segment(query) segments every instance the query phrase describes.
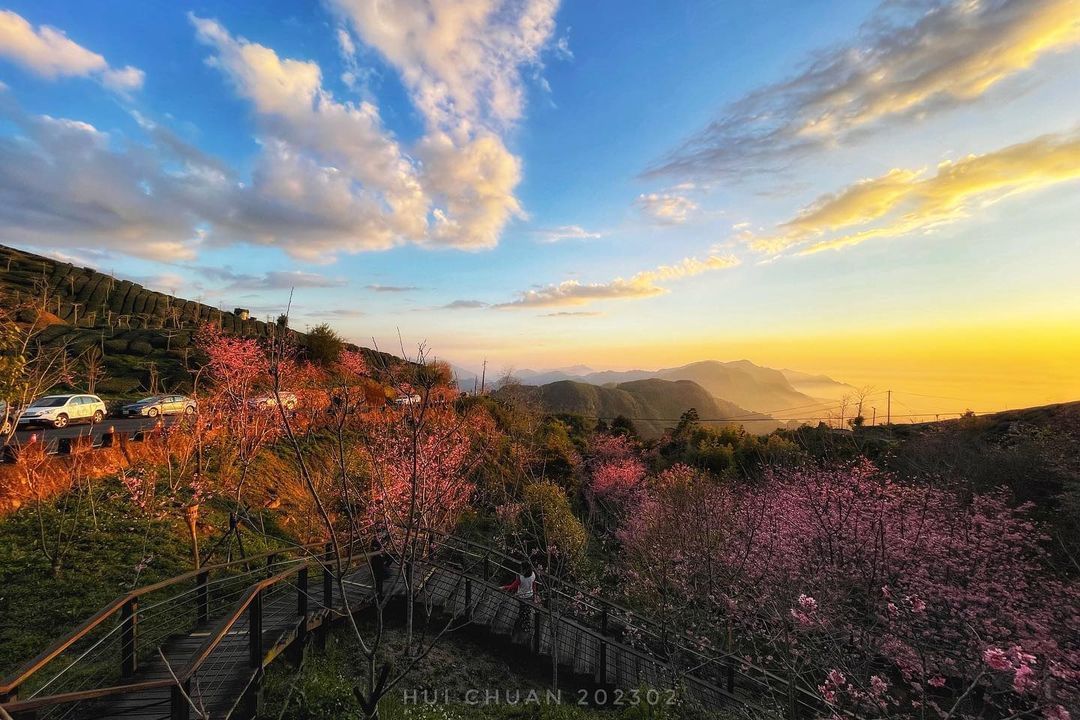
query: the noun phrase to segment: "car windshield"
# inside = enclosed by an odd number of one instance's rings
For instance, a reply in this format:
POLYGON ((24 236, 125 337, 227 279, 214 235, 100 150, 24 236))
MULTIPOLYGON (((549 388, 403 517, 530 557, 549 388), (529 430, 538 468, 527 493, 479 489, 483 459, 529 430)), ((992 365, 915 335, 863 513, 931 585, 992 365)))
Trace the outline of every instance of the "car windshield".
POLYGON ((137 404, 147 404, 152 403, 159 402, 163 400, 164 396, 151 396, 139 400, 137 404))
POLYGON ((30 407, 36 408, 49 407, 59 407, 65 405, 69 399, 64 396, 58 396, 56 397, 47 397, 39 399, 33 402, 30 407))

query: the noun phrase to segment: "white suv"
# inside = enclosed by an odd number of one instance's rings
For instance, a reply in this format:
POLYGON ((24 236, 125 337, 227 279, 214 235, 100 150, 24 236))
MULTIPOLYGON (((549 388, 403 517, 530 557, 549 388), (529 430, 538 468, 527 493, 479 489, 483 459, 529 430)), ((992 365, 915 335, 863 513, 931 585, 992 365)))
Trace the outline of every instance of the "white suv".
POLYGON ((28 406, 18 421, 19 426, 39 425, 62 428, 73 422, 87 422, 94 424, 101 422, 108 412, 103 401, 97 395, 83 395, 62 395, 48 396, 37 399, 28 406))

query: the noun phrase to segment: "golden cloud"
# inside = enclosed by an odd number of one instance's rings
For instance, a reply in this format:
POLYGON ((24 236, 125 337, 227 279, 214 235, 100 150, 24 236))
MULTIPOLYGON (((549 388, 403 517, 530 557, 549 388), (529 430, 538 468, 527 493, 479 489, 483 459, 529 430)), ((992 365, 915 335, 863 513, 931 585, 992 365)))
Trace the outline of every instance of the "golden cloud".
POLYGON ((738 265, 740 261, 734 256, 711 255, 702 260, 690 256, 673 265, 662 265, 654 269, 637 273, 628 279, 618 278, 606 283, 582 283, 576 280, 569 280, 537 290, 524 291, 517 300, 500 304, 495 307, 504 308, 582 306, 596 301, 620 299, 640 299, 664 294, 669 291, 658 284, 708 272, 730 268, 738 265))
POLYGON ((778 232, 769 236, 743 235, 751 247, 762 252, 777 253, 796 246, 804 246, 799 255, 851 246, 874 238, 895 237, 923 230, 967 216, 975 207, 997 201, 1007 196, 1035 191, 1048 186, 1080 178, 1080 133, 1047 135, 981 155, 971 155, 957 161, 940 163, 932 176, 924 171, 894 169, 880 177, 858 181, 836 193, 822 196, 789 221, 778 226, 778 232))

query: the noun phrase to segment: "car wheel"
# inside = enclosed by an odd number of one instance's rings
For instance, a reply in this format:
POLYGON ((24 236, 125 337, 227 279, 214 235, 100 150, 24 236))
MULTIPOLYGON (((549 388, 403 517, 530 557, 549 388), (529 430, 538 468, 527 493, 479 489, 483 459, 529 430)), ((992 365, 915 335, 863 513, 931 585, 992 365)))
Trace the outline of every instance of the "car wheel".
POLYGON ((67 414, 61 413, 55 419, 53 423, 55 428, 63 428, 67 426, 69 421, 69 418, 67 414))
POLYGON ((191 405, 185 406, 184 414, 188 416, 192 416, 195 414, 196 410, 195 406, 191 405))
POLYGON ((101 423, 104 419, 105 415, 101 410, 97 410, 92 417, 91 424, 97 424, 101 423))
POLYGON ((150 418, 156 418, 159 414, 159 410, 156 408, 150 408, 147 412, 147 416, 150 418))

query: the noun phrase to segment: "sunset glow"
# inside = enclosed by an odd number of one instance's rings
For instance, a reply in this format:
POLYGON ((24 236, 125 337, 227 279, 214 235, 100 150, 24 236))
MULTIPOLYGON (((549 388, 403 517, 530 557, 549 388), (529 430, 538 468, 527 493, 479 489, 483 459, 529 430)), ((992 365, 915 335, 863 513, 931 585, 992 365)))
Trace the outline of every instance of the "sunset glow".
POLYGON ((597 369, 656 369, 705 359, 740 360, 832 376, 849 384, 928 395, 918 411, 990 410, 1071 400, 1080 396, 1080 233, 1080 94, 1080 11, 1072 0, 962 3, 772 3, 768 12, 701 2, 628 9, 617 3, 415 3, 414 12, 359 0, 328 0, 320 4, 267 3, 257 12, 215 2, 192 9, 90 9, 64 3, 11 2, 0 16, 0 98, 4 207, 0 214, 0 242, 134 279, 148 287, 266 318, 290 305, 295 328, 327 321, 351 340, 398 351, 426 343, 433 353, 469 370, 587 365, 597 369))

